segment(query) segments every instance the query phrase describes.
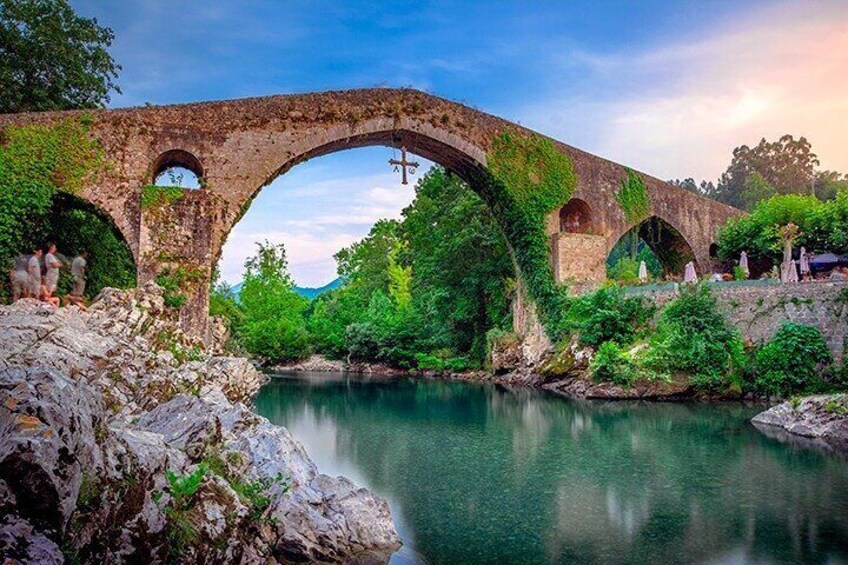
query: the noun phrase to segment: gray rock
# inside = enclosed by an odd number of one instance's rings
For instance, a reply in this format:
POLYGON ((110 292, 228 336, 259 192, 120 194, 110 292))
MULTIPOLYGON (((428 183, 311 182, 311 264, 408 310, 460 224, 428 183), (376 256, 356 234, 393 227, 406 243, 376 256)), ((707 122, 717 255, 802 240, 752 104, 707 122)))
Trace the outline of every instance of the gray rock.
POLYGON ((801 399, 793 407, 793 402, 783 402, 759 414, 752 419, 752 423, 760 430, 777 439, 804 438, 812 441, 806 442, 811 446, 817 445, 824 448, 848 453, 848 394, 810 396, 801 399), (773 432, 781 429, 786 435, 773 432))
POLYGON ((163 306, 161 292, 156 286, 134 291, 105 290, 87 314, 74 307, 55 309, 31 300, 0 308, 0 511, 0 557, 25 562, 62 563, 60 545, 87 563, 161 562, 174 559, 186 563, 219 561, 230 563, 341 562, 367 557, 370 563, 384 561, 400 544, 386 501, 344 479, 321 475, 301 444, 284 429, 253 413, 247 406, 266 378, 245 359, 207 355, 181 334, 175 320, 163 306), (193 475, 199 478, 190 494, 173 487, 193 475))
POLYGON ((85 384, 73 381, 55 369, 44 367, 30 369, 13 367, 0 371, 0 476, 18 501, 27 501, 18 506, 21 514, 34 522, 58 529, 64 527, 74 509, 83 477, 83 470, 100 466, 101 452, 95 440, 95 430, 103 430, 103 404, 95 391, 85 384))
POLYGON ((9 514, 0 518, 0 556, 4 557, 3 564, 40 565, 61 565, 64 561, 64 556, 57 544, 38 531, 27 521, 17 516, 9 514))

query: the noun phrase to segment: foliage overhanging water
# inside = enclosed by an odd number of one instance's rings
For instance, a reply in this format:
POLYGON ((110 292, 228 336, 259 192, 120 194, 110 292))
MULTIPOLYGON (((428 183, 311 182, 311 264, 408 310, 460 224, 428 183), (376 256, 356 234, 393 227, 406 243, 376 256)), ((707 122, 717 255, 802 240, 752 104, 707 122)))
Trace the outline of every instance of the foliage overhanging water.
POLYGON ((761 408, 730 404, 661 404, 569 401, 531 390, 511 391, 492 386, 414 379, 363 379, 336 374, 279 375, 263 388, 255 404, 259 413, 286 427, 302 442, 323 473, 342 474, 388 498, 405 547, 393 557, 392 563, 559 563, 710 562, 715 563, 848 562, 848 461, 765 438, 748 421, 761 408))

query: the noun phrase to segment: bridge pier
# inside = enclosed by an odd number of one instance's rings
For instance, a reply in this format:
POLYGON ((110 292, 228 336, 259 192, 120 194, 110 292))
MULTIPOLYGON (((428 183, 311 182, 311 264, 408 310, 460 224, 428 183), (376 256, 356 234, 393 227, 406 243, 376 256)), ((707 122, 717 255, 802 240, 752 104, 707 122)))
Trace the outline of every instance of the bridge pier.
POLYGON ((138 266, 138 284, 155 281, 165 289, 166 305, 178 312, 181 327, 186 334, 205 343, 209 341, 209 299, 213 268, 212 235, 220 209, 215 195, 204 190, 155 187, 147 186, 141 200, 140 244, 138 266))

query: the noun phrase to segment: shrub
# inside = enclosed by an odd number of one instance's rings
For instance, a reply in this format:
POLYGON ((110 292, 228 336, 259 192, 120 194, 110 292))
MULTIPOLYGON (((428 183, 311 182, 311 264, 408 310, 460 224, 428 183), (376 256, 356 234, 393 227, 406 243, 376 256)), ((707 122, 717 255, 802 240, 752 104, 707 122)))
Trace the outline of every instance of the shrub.
POLYGON ((590 364, 589 370, 594 382, 610 382, 624 387, 631 386, 637 377, 637 369, 635 364, 619 347, 614 341, 607 341, 601 345, 590 364))
POLYGON ((620 345, 626 345, 632 342, 639 330, 643 329, 653 315, 655 309, 648 305, 642 297, 625 297, 623 289, 612 286, 605 286, 592 293, 587 294, 575 300, 572 304, 568 314, 568 320, 571 329, 578 331, 580 344, 597 348, 604 342, 613 341, 620 345))
POLYGON ((639 262, 629 257, 622 257, 616 261, 613 265, 607 267, 607 278, 627 285, 634 285, 640 283, 638 275, 639 262))
POLYGON ((786 323, 779 329, 771 340, 758 352, 756 365, 757 371, 755 385, 760 391, 770 395, 786 396, 806 391, 822 383, 822 371, 833 362, 832 355, 820 331, 816 328, 800 324, 786 323))
POLYGON ((681 286, 681 295, 665 308, 657 325, 657 330, 651 340, 651 348, 646 359, 647 365, 660 371, 687 373, 695 386, 703 390, 718 390, 730 384, 731 380, 739 377, 739 372, 744 366, 744 348, 738 333, 725 318, 706 284, 681 286))

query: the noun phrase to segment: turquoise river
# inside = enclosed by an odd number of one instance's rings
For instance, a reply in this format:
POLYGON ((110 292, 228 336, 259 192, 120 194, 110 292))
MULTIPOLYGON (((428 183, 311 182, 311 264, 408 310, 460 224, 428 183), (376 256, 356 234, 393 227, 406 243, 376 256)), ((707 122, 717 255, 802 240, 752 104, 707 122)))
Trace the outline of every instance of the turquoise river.
POLYGON ((773 440, 755 429, 748 420, 763 407, 721 404, 574 401, 531 390, 509 390, 496 386, 406 378, 371 380, 337 374, 279 374, 262 389, 256 401, 257 412, 286 427, 302 442, 323 473, 345 476, 387 498, 405 546, 392 557, 392 564, 564 563, 848 563, 848 459, 773 440))

